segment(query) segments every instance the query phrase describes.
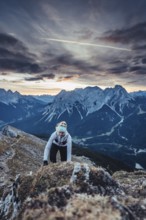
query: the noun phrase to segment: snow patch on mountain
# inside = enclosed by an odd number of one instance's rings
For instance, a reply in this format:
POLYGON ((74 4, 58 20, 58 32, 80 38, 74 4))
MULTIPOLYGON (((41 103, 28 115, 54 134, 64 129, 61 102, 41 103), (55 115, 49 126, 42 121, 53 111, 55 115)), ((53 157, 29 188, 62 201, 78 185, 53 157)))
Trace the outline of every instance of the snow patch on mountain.
POLYGON ((138 108, 139 112, 138 111, 137 115, 145 114, 146 112, 146 111, 142 110, 141 106, 139 104, 138 108))
POLYGON ((137 152, 137 154, 140 153, 146 153, 146 149, 139 149, 137 152))
POLYGON ((135 166, 136 169, 143 169, 144 171, 144 168, 138 163, 136 163, 135 166))

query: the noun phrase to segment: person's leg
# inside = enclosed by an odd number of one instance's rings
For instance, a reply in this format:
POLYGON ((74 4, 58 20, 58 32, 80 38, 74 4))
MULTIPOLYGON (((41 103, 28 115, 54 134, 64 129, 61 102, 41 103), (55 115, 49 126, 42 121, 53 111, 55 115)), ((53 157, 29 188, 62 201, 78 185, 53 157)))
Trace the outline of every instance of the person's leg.
POLYGON ((59 147, 60 154, 61 158, 61 161, 67 161, 67 147, 59 147))
POLYGON ((56 163, 56 157, 58 150, 58 146, 54 144, 52 144, 50 151, 50 161, 54 163, 56 163))

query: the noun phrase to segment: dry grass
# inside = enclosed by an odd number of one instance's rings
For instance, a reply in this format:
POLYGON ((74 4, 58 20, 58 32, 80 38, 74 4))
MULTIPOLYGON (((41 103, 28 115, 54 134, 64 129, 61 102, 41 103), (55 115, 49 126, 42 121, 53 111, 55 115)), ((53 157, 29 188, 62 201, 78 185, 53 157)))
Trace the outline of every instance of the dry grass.
POLYGON ((11 179, 15 179, 16 174, 29 174, 31 171, 34 172, 39 169, 39 168, 42 164, 43 158, 43 153, 46 142, 39 139, 34 136, 27 135, 22 133, 21 135, 20 135, 16 138, 12 138, 7 136, 3 136, 0 141, 0 156, 1 162, 0 166, 2 171, 0 176, 2 180, 1 183, 6 185, 9 184, 9 177, 11 177, 11 179))
POLYGON ((8 144, 4 143, 5 142, 0 142, 0 156, 9 149, 9 148, 8 144))

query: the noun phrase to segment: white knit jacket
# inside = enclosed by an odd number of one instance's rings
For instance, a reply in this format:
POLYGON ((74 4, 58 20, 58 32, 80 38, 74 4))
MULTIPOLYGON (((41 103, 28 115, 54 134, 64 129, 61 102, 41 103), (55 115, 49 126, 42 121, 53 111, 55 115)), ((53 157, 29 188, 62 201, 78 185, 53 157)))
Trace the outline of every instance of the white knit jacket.
POLYGON ((59 134, 58 136, 56 131, 54 132, 53 132, 48 141, 45 147, 43 160, 46 161, 48 161, 48 158, 50 154, 50 150, 53 143, 54 143, 59 146, 62 147, 67 146, 67 161, 71 161, 71 157, 72 145, 72 139, 69 133, 67 131, 64 137, 60 137, 59 134), (66 144, 64 145, 65 144, 60 144, 65 141, 66 139, 66 144), (55 140, 56 138, 58 141, 57 143, 55 140))

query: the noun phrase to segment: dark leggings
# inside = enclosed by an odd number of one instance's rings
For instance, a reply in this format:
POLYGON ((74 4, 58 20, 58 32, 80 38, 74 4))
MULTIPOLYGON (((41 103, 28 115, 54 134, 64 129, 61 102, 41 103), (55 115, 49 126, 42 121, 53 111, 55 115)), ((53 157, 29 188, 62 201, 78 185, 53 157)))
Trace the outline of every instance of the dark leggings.
POLYGON ((67 161, 67 147, 66 146, 62 147, 59 146, 55 144, 52 144, 50 152, 50 160, 51 162, 56 163, 56 157, 58 150, 60 152, 61 160, 62 161, 67 161))

